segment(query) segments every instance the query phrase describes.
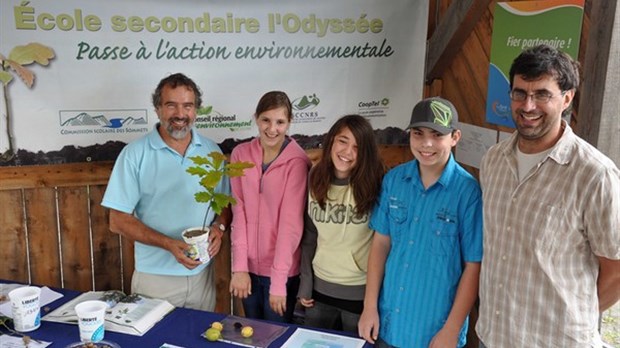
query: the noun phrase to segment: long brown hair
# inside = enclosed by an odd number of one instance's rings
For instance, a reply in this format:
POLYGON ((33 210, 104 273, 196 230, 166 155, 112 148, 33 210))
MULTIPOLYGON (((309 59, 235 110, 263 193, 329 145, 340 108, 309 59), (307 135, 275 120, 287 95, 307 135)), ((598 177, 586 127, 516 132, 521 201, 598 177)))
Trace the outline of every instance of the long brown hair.
POLYGON ((323 143, 322 157, 313 169, 309 181, 310 193, 317 201, 322 209, 325 209, 325 204, 329 188, 335 177, 335 168, 331 159, 331 152, 335 138, 344 128, 348 128, 355 138, 358 148, 356 164, 351 173, 349 180, 357 206, 356 213, 358 217, 371 212, 378 198, 380 192, 382 179, 385 172, 385 168, 378 154, 378 148, 372 127, 366 119, 359 115, 346 115, 337 120, 325 136, 323 143))

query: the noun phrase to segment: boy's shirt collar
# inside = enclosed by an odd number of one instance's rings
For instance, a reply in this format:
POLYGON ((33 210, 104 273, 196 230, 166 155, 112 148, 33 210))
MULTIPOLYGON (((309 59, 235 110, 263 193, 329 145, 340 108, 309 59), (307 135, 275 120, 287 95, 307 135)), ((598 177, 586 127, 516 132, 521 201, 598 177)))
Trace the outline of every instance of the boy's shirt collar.
MULTIPOLYGON (((450 156, 442 173, 437 182, 427 189, 430 189, 438 184, 442 185, 443 187, 447 187, 450 183, 456 169, 457 164, 454 158, 454 154, 450 152, 450 156)), ((415 158, 412 164, 412 171, 407 172, 403 175, 402 179, 406 181, 411 181, 421 189, 424 190, 421 178, 419 172, 419 163, 415 158)))

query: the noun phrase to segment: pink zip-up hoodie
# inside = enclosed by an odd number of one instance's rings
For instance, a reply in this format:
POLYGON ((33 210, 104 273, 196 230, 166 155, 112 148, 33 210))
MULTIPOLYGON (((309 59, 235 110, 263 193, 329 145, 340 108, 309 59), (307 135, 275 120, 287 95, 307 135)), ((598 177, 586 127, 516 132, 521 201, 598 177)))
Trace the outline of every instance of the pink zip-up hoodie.
POLYGON ((232 195, 238 203, 232 207, 233 215, 231 238, 232 242, 232 272, 249 272, 271 278, 270 294, 278 296, 286 296, 286 283, 288 277, 298 275, 300 271, 300 243, 303 231, 303 219, 307 197, 307 176, 311 163, 306 154, 293 138, 289 138, 290 142, 268 168, 265 173, 262 173, 262 161, 263 153, 258 137, 248 142, 237 145, 232 152, 230 161, 248 161, 254 163, 255 167, 245 170, 244 176, 231 178, 232 195))

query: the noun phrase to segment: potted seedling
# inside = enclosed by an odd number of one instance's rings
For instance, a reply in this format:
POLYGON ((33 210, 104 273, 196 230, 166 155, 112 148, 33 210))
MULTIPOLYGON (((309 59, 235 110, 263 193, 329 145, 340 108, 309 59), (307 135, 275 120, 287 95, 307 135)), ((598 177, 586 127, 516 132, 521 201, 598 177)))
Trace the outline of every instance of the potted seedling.
POLYGON ((216 151, 209 153, 206 157, 200 156, 189 157, 196 164, 186 170, 189 174, 198 176, 200 179, 199 183, 205 190, 195 193, 195 201, 201 203, 207 203, 207 208, 202 226, 190 228, 183 231, 182 235, 185 242, 192 246, 188 255, 190 258, 198 260, 204 263, 209 262, 210 258, 208 251, 209 229, 207 218, 211 210, 219 215, 226 206, 236 204, 236 200, 231 196, 227 194, 216 192, 216 188, 221 180, 226 177, 236 177, 243 176, 245 169, 255 166, 250 162, 242 162, 226 163, 226 156, 216 151))

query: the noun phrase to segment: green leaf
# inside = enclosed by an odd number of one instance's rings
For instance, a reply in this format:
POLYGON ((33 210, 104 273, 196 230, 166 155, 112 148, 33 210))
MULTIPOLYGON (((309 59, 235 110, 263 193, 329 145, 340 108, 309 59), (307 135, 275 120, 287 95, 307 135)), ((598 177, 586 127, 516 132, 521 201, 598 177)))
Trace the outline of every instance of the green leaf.
POLYGON ((200 183, 202 186, 208 189, 214 189, 218 184, 222 178, 224 173, 220 172, 207 172, 206 174, 202 176, 200 183))
POLYGON ((46 66, 49 64, 49 60, 55 57, 54 51, 49 47, 46 46, 39 43, 30 43, 24 46, 17 46, 12 49, 9 55, 8 59, 12 60, 22 65, 27 65, 35 62, 41 65, 46 66))
POLYGON ((207 157, 197 156, 189 157, 189 159, 193 161, 196 165, 203 165, 212 166, 211 162, 207 157))
POLYGON ((207 174, 207 170, 204 168, 196 166, 192 167, 190 167, 186 169, 186 172, 190 173, 192 175, 196 175, 201 177, 207 174))
POLYGON ((219 193, 215 193, 212 198, 211 207, 217 214, 221 213, 221 210, 230 204, 236 204, 236 202, 233 197, 231 197, 225 194, 219 193))
POLYGON ((254 163, 250 162, 233 162, 235 163, 230 163, 225 166, 229 169, 240 169, 242 170, 254 167, 254 163))
POLYGON ((230 177, 236 177, 243 176, 244 174, 244 170, 250 168, 254 167, 254 163, 248 162, 234 162, 236 163, 231 163, 226 165, 225 172, 226 175, 230 177))
POLYGON ((205 156, 195 156, 190 158, 196 165, 185 170, 192 175, 196 175, 200 177, 199 183, 205 190, 195 194, 195 201, 208 203, 209 207, 205 216, 205 221, 211 209, 217 214, 221 213, 222 209, 226 207, 230 204, 236 204, 236 200, 230 195, 215 192, 215 189, 226 174, 231 177, 236 176, 242 176, 245 169, 255 166, 250 162, 244 162, 226 163, 227 156, 219 152, 215 151, 205 156))
POLYGON ((213 167, 217 170, 219 170, 222 168, 222 164, 226 161, 226 156, 219 152, 214 152, 216 151, 212 152, 208 155, 208 156, 212 158, 213 167))
POLYGON ((4 85, 8 85, 9 81, 10 83, 13 78, 12 75, 8 72, 4 71, 0 71, 0 80, 4 85))
POLYGON ((197 192, 195 195, 195 200, 198 202, 205 203, 209 203, 211 200, 213 196, 213 194, 206 191, 200 191, 202 192, 197 192))

